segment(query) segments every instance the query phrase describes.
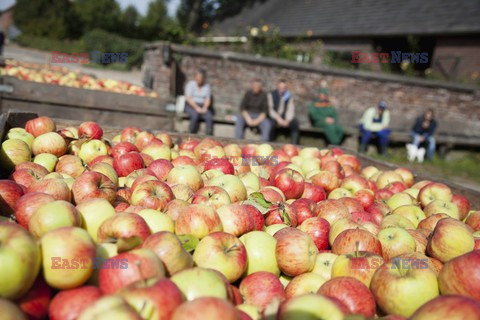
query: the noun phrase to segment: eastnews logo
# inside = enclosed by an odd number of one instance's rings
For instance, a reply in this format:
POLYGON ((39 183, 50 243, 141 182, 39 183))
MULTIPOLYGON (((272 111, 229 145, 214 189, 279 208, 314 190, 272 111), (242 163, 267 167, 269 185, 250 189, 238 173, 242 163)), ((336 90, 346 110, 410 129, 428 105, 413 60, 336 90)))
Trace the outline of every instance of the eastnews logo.
POLYGON ((128 269, 128 259, 116 259, 110 258, 106 259, 100 258, 91 258, 93 259, 85 258, 81 258, 63 259, 60 257, 51 257, 52 265, 52 269, 88 269, 90 264, 92 269, 128 269))
MULTIPOLYGON (((404 269, 402 270, 411 269, 428 269, 429 265, 428 264, 429 259, 427 258, 422 259, 404 258, 397 257, 390 260, 392 264, 391 269, 404 269)), ((362 259, 364 258, 353 258, 352 261, 352 269, 377 269, 383 265, 384 261, 382 258, 362 259)))
POLYGON ((429 59, 428 56, 428 52, 417 53, 413 53, 397 51, 391 51, 391 53, 383 52, 373 52, 373 53, 358 51, 352 51, 352 58, 351 63, 391 63, 398 64, 406 62, 415 63, 428 63, 429 59))
POLYGON ((72 53, 71 55, 57 51, 52 51, 51 63, 81 63, 79 64, 94 63, 108 64, 115 63, 128 63, 128 52, 116 53, 103 53, 99 51, 93 51, 90 53, 86 52, 82 53, 72 53))

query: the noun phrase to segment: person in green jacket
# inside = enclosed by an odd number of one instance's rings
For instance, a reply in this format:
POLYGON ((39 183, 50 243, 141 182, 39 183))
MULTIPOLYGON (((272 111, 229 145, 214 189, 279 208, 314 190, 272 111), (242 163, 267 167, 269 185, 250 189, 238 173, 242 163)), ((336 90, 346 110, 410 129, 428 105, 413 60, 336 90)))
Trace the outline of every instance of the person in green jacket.
POLYGON ((334 106, 330 103, 328 90, 322 85, 322 87, 317 95, 312 102, 309 107, 309 115, 311 120, 314 127, 323 129, 326 137, 329 144, 339 145, 341 142, 344 135, 344 131, 342 127, 338 124, 338 119, 336 110, 334 106))

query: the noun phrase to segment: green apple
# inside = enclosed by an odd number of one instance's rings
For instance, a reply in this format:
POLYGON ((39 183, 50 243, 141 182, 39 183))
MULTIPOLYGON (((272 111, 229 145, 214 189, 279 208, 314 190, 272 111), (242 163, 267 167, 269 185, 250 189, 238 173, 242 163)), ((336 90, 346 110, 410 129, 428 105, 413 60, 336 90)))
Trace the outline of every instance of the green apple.
POLYGON ((261 187, 259 179, 254 173, 250 172, 246 172, 246 173, 240 175, 240 178, 242 182, 246 188, 248 194, 259 191, 260 187, 261 187))
POLYGON ((261 320, 262 318, 262 313, 259 307, 255 305, 251 304, 240 304, 236 306, 237 309, 242 311, 248 315, 253 320, 261 320))
POLYGON ((78 287, 87 281, 93 273, 92 260, 96 255, 96 250, 95 243, 86 231, 80 228, 74 227, 65 227, 48 232, 40 239, 43 262, 43 275, 48 285, 54 288, 63 290, 78 287))
POLYGON ((417 228, 419 223, 426 218, 425 214, 421 209, 421 208, 415 205, 404 205, 398 207, 393 210, 392 214, 396 214, 404 217, 411 221, 415 227, 416 228, 417 228))
POLYGON ((81 227, 81 218, 76 208, 69 202, 62 200, 52 201, 39 207, 31 217, 29 221, 29 231, 37 238, 39 238, 48 232, 54 230, 64 227, 81 227))
POLYGON ((90 169, 91 171, 95 171, 103 174, 109 178, 115 185, 118 185, 118 176, 112 165, 109 164, 104 162, 98 162, 91 166, 90 169))
MULTIPOLYGON (((196 191, 202 187, 203 187, 203 181, 201 175, 197 169, 197 168, 191 165, 180 165, 182 166, 177 166, 171 169, 167 176, 166 181, 169 185, 179 184, 183 184, 188 186, 194 191, 196 191)), ((219 177, 213 179, 217 179, 221 177, 219 177)))
POLYGON ((429 268, 421 268, 413 267, 409 264, 404 264, 403 261, 395 260, 396 261, 386 263, 376 271, 372 279, 370 287, 378 306, 387 314, 394 314, 408 318, 422 305, 439 295, 439 288, 436 273, 429 268))
POLYGON ((212 186, 218 186, 224 188, 229 195, 232 202, 233 203, 245 200, 247 197, 247 191, 242 181, 238 176, 232 175, 223 175, 212 179, 208 181, 207 185, 212 186))
POLYGON ((26 131, 24 128, 20 128, 16 127, 18 128, 13 128, 8 131, 7 135, 5 140, 10 139, 18 139, 24 141, 29 147, 31 150, 34 137, 34 136, 26 131))
POLYGON ((293 163, 288 164, 285 168, 292 169, 298 172, 303 176, 305 175, 302 172, 302 171, 301 167, 293 163))
POLYGON ((344 188, 335 188, 335 189, 331 191, 328 195, 328 199, 338 199, 348 197, 353 197, 353 193, 348 190, 344 188))
POLYGON ((380 256, 366 251, 357 251, 352 254, 343 254, 338 256, 335 260, 332 267, 332 278, 339 277, 351 277, 355 278, 363 283, 368 287, 375 272, 384 262, 384 259, 380 256))
POLYGON ((275 254, 276 240, 272 235, 267 232, 261 231, 252 231, 241 236, 240 238, 246 249, 248 262, 246 272, 247 275, 260 271, 266 271, 274 274, 279 275, 280 271, 278 267, 275 254))
POLYGON ((438 213, 444 213, 455 219, 460 219, 460 214, 457 205, 452 202, 437 199, 432 201, 425 207, 424 208, 424 212, 427 217, 438 213))
POLYGON ((58 159, 55 155, 48 153, 42 153, 35 156, 33 162, 43 166, 44 167, 49 171, 47 172, 53 172, 58 161, 58 159))
POLYGON ((305 175, 315 170, 320 170, 320 160, 317 158, 306 158, 308 159, 304 159, 300 167, 301 169, 302 170, 298 172, 301 172, 305 175))
POLYGON ((397 227, 405 229, 414 229, 416 228, 414 223, 407 218, 401 215, 397 214, 391 214, 386 216, 385 217, 381 223, 381 227, 382 229, 386 229, 392 227, 397 227))
POLYGON ((409 188, 403 191, 403 192, 407 193, 415 199, 419 198, 418 197, 419 191, 421 190, 414 188, 409 188))
POLYGON ((393 210, 401 206, 409 205, 413 205, 416 204, 416 199, 411 196, 410 194, 403 192, 393 194, 387 201, 386 204, 393 210))
POLYGON ((473 230, 467 225, 453 218, 445 218, 438 221, 432 234, 429 239, 427 246, 427 252, 429 256, 439 260, 444 263, 452 259, 467 253, 473 250, 475 245, 475 241, 473 235, 473 230))
POLYGON ((108 153, 107 147, 105 143, 100 140, 94 139, 89 141, 82 144, 78 155, 84 162, 88 164, 89 163, 97 157, 103 155, 107 155, 108 153))
POLYGON ((284 224, 274 224, 269 226, 268 225, 265 229, 265 233, 266 232, 272 236, 274 236, 276 232, 284 228, 290 227, 284 224))
POLYGON ((317 294, 307 294, 305 295, 297 296, 283 303, 279 309, 277 317, 278 320, 295 320, 299 319, 306 320, 316 320, 320 319, 329 320, 344 320, 344 314, 335 302, 324 296, 317 294))
POLYGON ((0 298, 0 302, 1 318, 3 320, 27 320, 27 317, 18 306, 11 301, 9 300, 0 298))
POLYGON ((415 252, 416 248, 416 243, 413 237, 404 229, 397 227, 391 227, 382 230, 378 233, 377 237, 381 244, 383 256, 386 260, 390 260, 391 258, 402 254, 415 252))
POLYGON ((329 241, 330 245, 333 245, 334 241, 339 234, 344 231, 350 229, 361 229, 365 230, 365 228, 357 223, 351 220, 352 219, 343 218, 334 222, 331 226, 329 233, 329 241))
POLYGON ((170 161, 171 159, 171 152, 170 148, 167 144, 152 142, 142 149, 142 153, 149 155, 155 160, 160 159, 164 159, 170 161))
POLYGON ((286 275, 282 273, 281 275, 280 273, 279 279, 281 283, 284 288, 288 285, 293 278, 290 276, 286 275))
POLYGON ((210 180, 214 178, 219 176, 224 175, 224 172, 218 169, 212 169, 205 171, 201 174, 202 180, 203 180, 205 184, 210 180))
POLYGON ((292 279, 288 284, 285 289, 287 299, 290 299, 296 296, 312 293, 317 293, 318 290, 327 280, 320 275, 316 273, 311 272, 307 272, 297 276, 292 279))
POLYGON ((103 198, 96 198, 87 200, 77 205, 77 209, 80 214, 82 222, 82 228, 86 230, 94 241, 98 243, 98 230, 101 224, 106 220, 116 214, 114 207, 109 203, 109 201, 103 198))
POLYGON ((332 275, 332 270, 334 263, 338 256, 339 255, 337 255, 333 253, 325 252, 323 253, 319 253, 316 258, 313 270, 311 272, 318 274, 327 280, 331 279, 332 275))
POLYGON ((12 171, 16 165, 21 163, 31 161, 31 153, 30 148, 27 143, 22 140, 16 139, 8 139, 2 143, 0 151, 0 166, 6 169, 7 172, 12 171))
POLYGON ((94 302, 87 307, 80 315, 77 319, 80 320, 109 320, 113 319, 118 320, 141 320, 142 318, 135 310, 135 309, 128 304, 123 298, 117 295, 107 295, 94 302))
POLYGON ((41 256, 39 248, 34 238, 26 230, 16 223, 4 221, 0 221, 0 260, 1 264, 0 283, 0 298, 17 299, 27 292, 33 284, 40 269, 41 256))
POLYGON ((174 232, 175 228, 174 221, 167 215, 163 213, 156 210, 150 209, 142 209, 137 214, 141 216, 146 222, 150 229, 152 234, 161 231, 165 231, 174 232))
POLYGON ((231 283, 239 279, 246 270, 247 264, 247 252, 242 242, 235 236, 229 233, 223 232, 215 232, 208 235, 201 240, 196 247, 193 256, 193 260, 198 267, 212 269, 222 273, 227 279, 231 283))
POLYGON ((204 297, 214 297, 227 299, 228 295, 225 283, 217 272, 213 270, 201 268, 190 268, 177 273, 170 278, 182 292, 187 301, 191 301, 197 298, 204 297))
MULTIPOLYGON (((117 249, 117 245, 114 243, 110 243, 104 242, 106 243, 101 243, 96 245, 96 259, 102 259, 101 261, 111 258, 117 255, 118 253, 117 249)), ((95 268, 91 276, 88 281, 88 284, 91 284, 98 287, 99 283, 98 280, 99 274, 99 269, 95 268)))

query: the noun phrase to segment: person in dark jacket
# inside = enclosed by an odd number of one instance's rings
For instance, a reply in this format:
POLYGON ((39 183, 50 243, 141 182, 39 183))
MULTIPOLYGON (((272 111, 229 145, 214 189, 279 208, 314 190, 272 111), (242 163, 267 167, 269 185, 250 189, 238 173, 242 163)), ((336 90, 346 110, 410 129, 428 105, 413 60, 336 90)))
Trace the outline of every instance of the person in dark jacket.
POLYGON ((273 90, 268 96, 269 112, 269 116, 272 121, 272 137, 275 137, 275 135, 277 128, 289 129, 292 144, 298 144, 299 142, 300 130, 298 121, 295 118, 295 106, 294 99, 291 93, 287 88, 286 80, 280 79, 277 84, 277 89, 273 90))
POLYGON ((251 90, 247 91, 244 96, 240 108, 241 114, 237 117, 236 122, 235 135, 236 139, 243 139, 245 127, 258 128, 261 133, 261 141, 270 141, 272 124, 268 116, 268 101, 267 94, 262 89, 262 85, 260 79, 255 79, 252 83, 251 90))
POLYGON ((436 142, 435 141, 434 134, 437 127, 437 123, 434 118, 434 114, 433 110, 429 109, 421 116, 417 118, 413 127, 412 128, 412 135, 413 139, 412 143, 418 148, 422 143, 426 143, 427 149, 426 158, 430 160, 432 159, 435 151, 436 142))

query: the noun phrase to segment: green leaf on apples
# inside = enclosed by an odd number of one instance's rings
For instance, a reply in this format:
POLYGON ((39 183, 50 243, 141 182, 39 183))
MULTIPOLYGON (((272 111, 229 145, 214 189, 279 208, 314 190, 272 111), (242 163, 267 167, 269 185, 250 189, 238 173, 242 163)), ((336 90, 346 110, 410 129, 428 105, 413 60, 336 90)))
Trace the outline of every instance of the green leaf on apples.
POLYGON ((287 210, 282 210, 281 213, 282 215, 282 219, 287 226, 291 226, 291 220, 287 212, 285 211, 287 210))
POLYGON ((138 236, 131 236, 133 237, 124 238, 120 238, 116 240, 118 253, 129 251, 141 245, 142 243, 142 239, 138 236))
POLYGON ((264 208, 269 208, 273 205, 271 201, 266 200, 263 194, 259 192, 255 192, 251 194, 250 193, 249 199, 250 199, 254 201, 258 204, 264 208))
POLYGON ((199 242, 199 239, 192 235, 188 234, 186 235, 179 235, 178 237, 183 246, 186 251, 190 253, 194 251, 199 242))

